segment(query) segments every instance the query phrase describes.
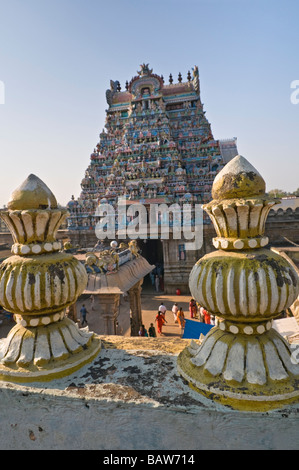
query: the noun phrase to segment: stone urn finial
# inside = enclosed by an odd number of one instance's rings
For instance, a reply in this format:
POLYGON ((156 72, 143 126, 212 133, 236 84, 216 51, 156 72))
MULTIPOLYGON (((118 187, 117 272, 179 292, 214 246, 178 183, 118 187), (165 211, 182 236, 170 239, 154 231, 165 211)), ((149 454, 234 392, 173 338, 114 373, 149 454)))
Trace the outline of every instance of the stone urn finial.
POLYGON ((56 239, 57 230, 68 215, 67 210, 58 208, 55 197, 46 185, 36 175, 30 175, 21 186, 14 191, 5 211, 1 211, 0 215, 10 230, 13 238, 12 255, 0 264, 0 304, 8 311, 13 313, 16 324, 5 338, 0 340, 0 380, 26 382, 40 380, 47 380, 69 374, 93 358, 100 349, 100 340, 92 333, 78 329, 75 323, 65 316, 65 310, 74 303, 84 290, 87 283, 87 274, 83 265, 72 255, 63 251, 61 243, 56 239))
POLYGON ((212 191, 213 201, 203 206, 213 222, 217 236, 212 241, 217 250, 206 255, 197 262, 190 273, 189 284, 192 297, 202 306, 220 319, 219 326, 212 328, 198 348, 185 349, 178 358, 178 370, 198 391, 209 397, 238 409, 259 411, 276 408, 285 403, 299 400, 299 364, 294 360, 290 346, 272 327, 272 320, 278 316, 294 302, 299 292, 299 282, 297 273, 287 260, 266 247, 269 240, 264 234, 266 218, 272 206, 280 201, 267 196, 265 192, 265 182, 255 168, 243 157, 238 155, 226 165, 214 180, 212 191))

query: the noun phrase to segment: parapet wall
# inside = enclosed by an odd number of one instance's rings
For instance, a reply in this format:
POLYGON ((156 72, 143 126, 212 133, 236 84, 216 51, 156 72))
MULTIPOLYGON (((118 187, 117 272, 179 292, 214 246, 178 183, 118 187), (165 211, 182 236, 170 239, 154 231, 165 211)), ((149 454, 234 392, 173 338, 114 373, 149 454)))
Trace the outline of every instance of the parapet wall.
POLYGON ((284 449, 297 450, 299 445, 299 405, 287 406, 283 409, 260 413, 235 411, 206 399, 190 388, 177 371, 176 366, 178 353, 190 344, 190 340, 175 338, 126 338, 118 336, 102 336, 102 349, 94 361, 68 377, 53 382, 22 385, 0 382, 0 449, 5 450, 47 450, 88 450, 186 450, 255 449, 260 450, 284 449))

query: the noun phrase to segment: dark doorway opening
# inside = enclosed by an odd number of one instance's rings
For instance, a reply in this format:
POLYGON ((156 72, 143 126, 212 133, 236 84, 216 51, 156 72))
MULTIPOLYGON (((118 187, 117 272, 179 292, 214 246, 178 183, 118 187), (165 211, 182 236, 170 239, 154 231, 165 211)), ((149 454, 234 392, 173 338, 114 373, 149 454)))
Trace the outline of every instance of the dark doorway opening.
POLYGON ((162 292, 164 289, 164 282, 163 278, 164 272, 163 251, 163 247, 161 239, 148 239, 146 240, 138 240, 138 245, 140 249, 142 255, 151 265, 155 265, 154 270, 149 274, 145 276, 143 284, 143 290, 147 290, 159 292, 162 292), (158 274, 159 278, 159 286, 158 291, 155 282, 155 278, 158 274))

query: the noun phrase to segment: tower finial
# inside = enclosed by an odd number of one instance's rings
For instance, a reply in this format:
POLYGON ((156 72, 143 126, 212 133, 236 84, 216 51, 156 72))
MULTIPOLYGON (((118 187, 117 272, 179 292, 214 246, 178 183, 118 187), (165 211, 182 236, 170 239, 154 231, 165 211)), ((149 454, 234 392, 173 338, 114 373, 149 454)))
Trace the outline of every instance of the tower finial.
POLYGON ((51 190, 47 186, 42 180, 33 174, 30 174, 22 184, 15 190, 13 192, 7 205, 8 209, 13 210, 37 209, 50 207, 51 208, 57 208, 57 202, 55 197, 51 190))

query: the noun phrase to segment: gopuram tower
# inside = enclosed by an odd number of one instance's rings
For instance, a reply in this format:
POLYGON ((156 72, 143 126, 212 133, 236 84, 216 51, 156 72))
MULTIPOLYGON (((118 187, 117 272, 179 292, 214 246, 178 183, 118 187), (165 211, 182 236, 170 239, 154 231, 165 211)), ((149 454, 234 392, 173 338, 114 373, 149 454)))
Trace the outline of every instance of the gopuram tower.
MULTIPOLYGON (((67 207, 70 212, 68 227, 73 246, 92 247, 97 243, 95 228, 99 219, 96 214, 98 205, 104 202, 116 207, 121 196, 127 206, 140 203, 148 207, 152 204, 180 204, 203 204, 210 200, 212 183, 217 174, 229 160, 238 154, 235 138, 219 141, 214 138, 200 98, 200 86, 198 68, 194 66, 192 73, 188 72, 186 82, 179 73, 177 83, 169 75, 169 84, 165 84, 163 76, 156 75, 148 64, 142 64, 137 75, 127 82, 123 92, 118 81, 110 81, 110 89, 106 91, 107 104, 105 129, 100 133, 100 139, 90 157, 90 162, 81 183, 82 192, 76 200, 73 196, 67 207)), ((178 287, 188 290, 188 275, 199 254, 185 249, 184 235, 179 239, 173 239, 170 222, 170 237, 161 243, 161 236, 154 240, 148 235, 137 241, 143 255, 152 264, 161 265, 164 273, 164 291, 173 292, 178 287)), ((206 217, 204 230, 211 230, 210 220, 206 217)), ((203 253, 212 249, 202 246, 203 253)), ((211 236, 205 237, 209 241, 211 236)))

